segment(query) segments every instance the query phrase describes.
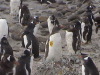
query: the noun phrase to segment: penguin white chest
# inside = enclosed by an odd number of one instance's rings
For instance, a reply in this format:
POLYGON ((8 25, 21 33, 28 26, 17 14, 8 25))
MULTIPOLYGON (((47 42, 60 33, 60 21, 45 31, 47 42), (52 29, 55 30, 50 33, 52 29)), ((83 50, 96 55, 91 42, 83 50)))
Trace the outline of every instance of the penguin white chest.
POLYGON ((21 17, 20 19, 21 15, 21 8, 19 11, 19 23, 21 23, 21 17))
POLYGON ((82 75, 85 75, 85 68, 83 64, 82 67, 82 75))
MULTIPOLYGON (((24 35, 23 37, 24 39, 24 41, 25 49, 28 43, 28 40, 26 35, 24 35)), ((32 42, 31 45, 27 48, 32 48, 32 42)))
POLYGON ((54 25, 52 24, 50 19, 47 20, 48 24, 49 33, 51 34, 54 27, 54 25))
POLYGON ((73 44, 72 46, 73 42, 73 32, 70 32, 66 31, 66 38, 67 48, 68 52, 73 54, 74 53, 75 53, 73 49, 73 44))
POLYGON ((82 35, 82 42, 85 43, 86 43, 86 41, 83 37, 83 35, 85 24, 83 21, 81 25, 82 35))
POLYGON ((34 34, 36 36, 38 32, 39 26, 41 24, 37 24, 34 29, 33 35, 34 34))
POLYGON ((52 60, 59 61, 62 55, 62 49, 61 42, 61 38, 60 33, 56 33, 52 35, 51 35, 49 39, 50 39, 49 42, 49 52, 47 57, 47 61, 52 60))

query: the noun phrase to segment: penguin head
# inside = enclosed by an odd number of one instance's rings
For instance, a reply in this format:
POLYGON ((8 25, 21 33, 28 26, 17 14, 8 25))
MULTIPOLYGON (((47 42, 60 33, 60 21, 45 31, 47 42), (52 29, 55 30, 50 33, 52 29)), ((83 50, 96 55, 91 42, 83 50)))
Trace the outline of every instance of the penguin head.
POLYGON ((1 58, 1 63, 5 65, 5 69, 6 67, 9 68, 13 68, 14 64, 16 64, 16 60, 15 60, 14 56, 7 54, 6 55, 2 55, 1 58))
POLYGON ((38 16, 34 16, 34 18, 38 23, 39 21, 39 17, 38 16))
POLYGON ((26 58, 26 57, 31 55, 31 53, 30 49, 26 49, 21 56, 21 58, 26 58))
POLYGON ((37 16, 32 17, 31 15, 30 20, 29 26, 30 24, 34 26, 39 23, 40 23, 39 17, 37 16))
POLYGON ((53 14, 50 18, 52 24, 53 22, 53 25, 56 20, 55 16, 53 14))
POLYGON ((82 53, 81 52, 81 56, 84 60, 84 58, 88 57, 88 54, 82 53))
POLYGON ((49 19, 51 23, 52 24, 57 27, 59 27, 59 22, 55 16, 54 15, 50 15, 52 16, 49 16, 49 19))
POLYGON ((81 56, 85 64, 86 63, 91 63, 89 62, 93 63, 92 59, 86 54, 82 53, 81 52, 81 56))
POLYGON ((93 12, 91 11, 95 9, 95 6, 93 4, 89 3, 89 5, 87 7, 87 12, 93 12))
POLYGON ((30 53, 30 49, 28 49, 24 51, 24 55, 26 56, 30 56, 31 52, 30 53))
POLYGON ((4 36, 1 40, 1 44, 7 45, 8 43, 9 45, 7 38, 5 37, 4 36))

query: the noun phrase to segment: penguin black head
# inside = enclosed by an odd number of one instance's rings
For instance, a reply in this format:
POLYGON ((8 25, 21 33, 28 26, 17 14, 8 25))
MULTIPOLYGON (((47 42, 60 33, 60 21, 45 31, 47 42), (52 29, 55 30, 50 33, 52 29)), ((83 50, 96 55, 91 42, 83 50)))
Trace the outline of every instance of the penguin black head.
POLYGON ((93 63, 92 59, 86 54, 82 53, 81 52, 81 56, 85 64, 86 62, 88 64, 89 63, 93 63))
POLYGON ((81 54, 82 59, 83 58, 88 57, 88 54, 82 53, 81 54))
POLYGON ((9 44, 7 38, 5 37, 4 36, 1 40, 1 44, 5 44, 5 45, 9 44))
POLYGON ((53 14, 50 18, 51 20, 55 20, 56 19, 54 15, 53 14))
POLYGON ((22 61, 25 62, 22 60, 25 60, 31 56, 31 53, 29 49, 25 50, 21 56, 22 57, 17 58, 20 60, 18 61, 22 61))
POLYGON ((38 16, 34 16, 34 19, 37 21, 39 21, 39 17, 38 16))
POLYGON ((59 26, 59 23, 57 19, 54 15, 50 15, 52 16, 49 16, 51 23, 57 27, 59 26))
POLYGON ((87 7, 87 12, 92 12, 92 10, 96 7, 90 3, 89 4, 87 7))
POLYGON ((30 56, 31 52, 30 54, 30 49, 29 51, 28 49, 24 51, 25 56, 30 56))
POLYGON ((1 63, 3 64, 5 64, 1 66, 4 66, 5 65, 5 68, 13 68, 14 65, 16 60, 15 60, 14 56, 7 54, 6 55, 2 55, 1 58, 1 63))

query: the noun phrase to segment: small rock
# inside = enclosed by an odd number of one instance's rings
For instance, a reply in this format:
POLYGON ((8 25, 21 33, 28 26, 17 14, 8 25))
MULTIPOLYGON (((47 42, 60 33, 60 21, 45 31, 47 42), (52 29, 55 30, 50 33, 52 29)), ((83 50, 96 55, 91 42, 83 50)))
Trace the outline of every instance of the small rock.
POLYGON ((43 22, 40 24, 43 28, 48 28, 47 21, 43 22))
POLYGON ((40 16, 39 19, 41 22, 47 21, 47 18, 49 17, 40 16))

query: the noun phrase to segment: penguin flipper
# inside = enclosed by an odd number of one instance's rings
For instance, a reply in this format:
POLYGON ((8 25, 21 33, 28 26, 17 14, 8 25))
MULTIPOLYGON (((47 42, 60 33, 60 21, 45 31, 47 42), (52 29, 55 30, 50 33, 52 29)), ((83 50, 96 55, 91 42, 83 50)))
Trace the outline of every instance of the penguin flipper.
POLYGON ((31 41, 28 41, 27 45, 26 46, 27 49, 31 44, 31 41))
POLYGON ((28 62, 26 65, 27 72, 28 70, 29 75, 31 74, 31 70, 30 65, 28 62))
POLYGON ((85 75, 89 75, 89 71, 88 68, 85 68, 85 75))
POLYGON ((45 60, 47 58, 49 50, 49 38, 46 42, 45 49, 45 60))
POLYGON ((24 47, 25 49, 24 39, 22 37, 22 47, 24 47))

